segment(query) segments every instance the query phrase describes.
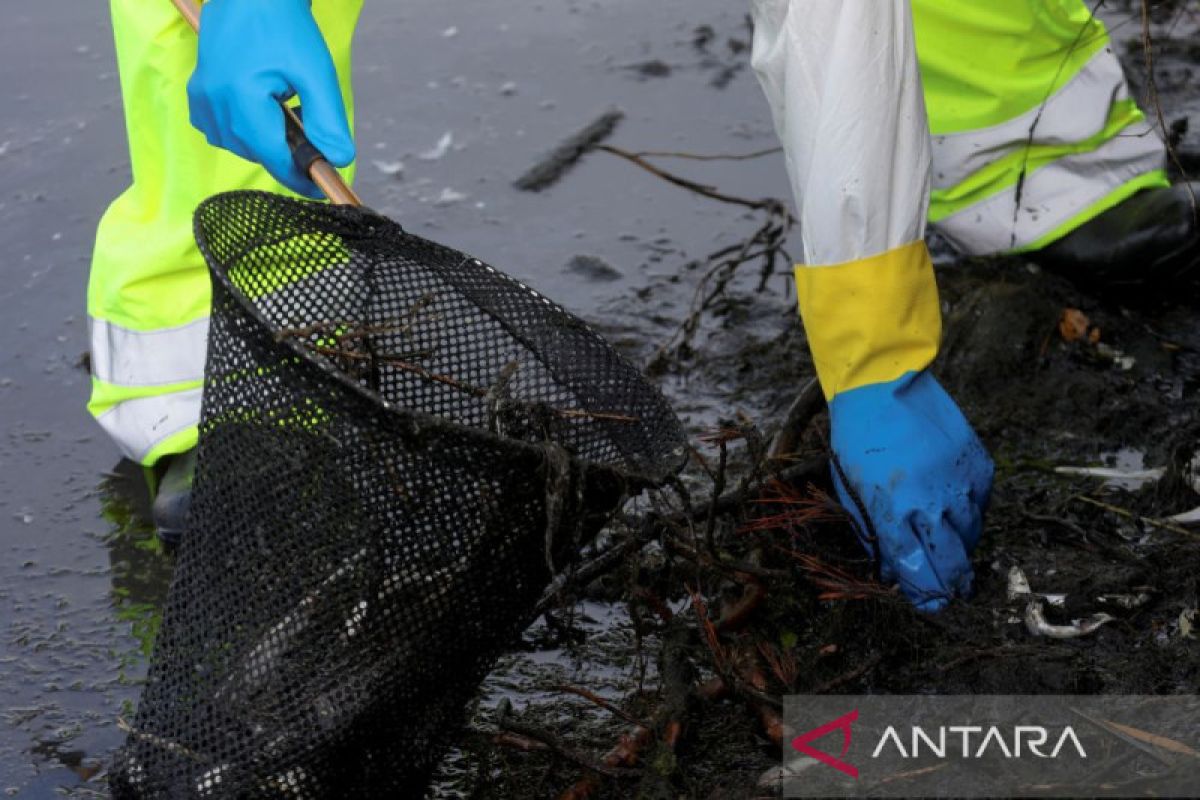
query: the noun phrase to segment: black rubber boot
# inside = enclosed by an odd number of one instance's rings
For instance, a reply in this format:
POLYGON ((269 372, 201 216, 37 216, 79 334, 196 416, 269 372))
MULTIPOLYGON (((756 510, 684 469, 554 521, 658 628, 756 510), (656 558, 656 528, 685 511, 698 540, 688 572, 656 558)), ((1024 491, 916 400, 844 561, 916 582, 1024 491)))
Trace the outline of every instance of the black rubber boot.
MULTIPOLYGON (((1200 219, 1187 183, 1141 191, 1038 252, 1029 253, 1028 258, 1048 270, 1064 275, 1082 287, 1124 301, 1158 298, 1194 303, 1200 300, 1200 219)), ((1200 203, 1200 181, 1189 185, 1200 203)))
POLYGON ((178 546, 186 533, 196 464, 196 451, 194 448, 184 453, 170 458, 165 471, 159 483, 152 508, 152 516, 160 539, 169 546, 178 546))

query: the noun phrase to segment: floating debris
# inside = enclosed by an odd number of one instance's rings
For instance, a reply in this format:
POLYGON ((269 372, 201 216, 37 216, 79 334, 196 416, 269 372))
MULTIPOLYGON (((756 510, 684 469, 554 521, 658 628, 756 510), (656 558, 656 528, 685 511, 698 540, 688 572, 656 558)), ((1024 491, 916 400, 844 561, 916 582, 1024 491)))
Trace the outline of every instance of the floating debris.
POLYGON ((1194 633, 1197 614, 1197 608, 1193 608, 1182 611, 1178 619, 1180 637, 1186 639, 1195 639, 1194 633))
POLYGON ((574 255, 566 266, 566 271, 579 275, 591 281, 604 282, 610 282, 619 280, 624 276, 618 269, 599 257, 588 255, 574 255))
POLYGON ((418 155, 418 158, 424 161, 436 161, 442 159, 449 151, 454 143, 453 132, 447 132, 440 138, 438 142, 432 149, 418 155))
POLYGON ((664 61, 657 59, 623 65, 624 69, 634 72, 639 78, 644 79, 667 77, 672 74, 672 67, 664 61))
POLYGON ((434 206, 443 207, 458 203, 469 198, 471 196, 448 187, 443 189, 440 195, 432 201, 434 206))
POLYGON ((560 144, 514 182, 514 186, 521 191, 538 192, 556 183, 585 155, 593 150, 611 136, 625 115, 619 109, 610 109, 601 114, 598 118, 560 144))
POLYGON ((405 163, 402 161, 390 161, 374 160, 373 165, 385 176, 398 178, 402 177, 405 169, 405 163))

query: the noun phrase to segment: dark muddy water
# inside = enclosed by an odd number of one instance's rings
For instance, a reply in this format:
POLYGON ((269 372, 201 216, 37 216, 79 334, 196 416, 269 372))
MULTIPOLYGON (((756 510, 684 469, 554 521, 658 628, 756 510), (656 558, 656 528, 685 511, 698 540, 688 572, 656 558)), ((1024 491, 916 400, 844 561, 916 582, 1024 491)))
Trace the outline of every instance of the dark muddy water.
MULTIPOLYGON (((628 113, 613 142, 634 149, 745 152, 774 143, 765 104, 738 48, 749 42, 742 5, 709 0, 502 3, 457 0, 447 3, 367 4, 356 52, 360 191, 370 204, 417 232, 477 253, 567 305, 642 352, 671 329, 691 298, 687 281, 671 282, 683 263, 739 239, 756 226, 737 210, 689 195, 605 154, 593 154, 552 191, 522 196, 509 184, 544 151, 613 104, 628 113), (705 53, 694 45, 695 29, 706 24, 716 34, 705 53), (574 265, 580 255, 602 259, 607 268, 574 265)), ((102 779, 86 783, 122 739, 116 720, 137 698, 154 606, 163 596, 170 567, 123 497, 104 484, 119 455, 83 410, 90 380, 78 362, 86 347, 85 285, 95 222, 129 178, 121 108, 106 4, 49 0, 12 9, 0 33, 0 264, 0 316, 6 331, 0 362, 0 795, 51 797, 59 786, 102 790, 102 779)), ((687 174, 748 196, 783 195, 787 185, 778 157, 732 165, 690 165, 687 174)), ((792 323, 790 290, 781 277, 771 287, 767 331, 792 323)), ((679 379, 676 396, 692 398, 684 412, 707 418, 716 406, 679 379)), ((519 663, 494 686, 522 695, 519 663)), ((566 677, 578 679, 586 669, 566 658, 566 677)))

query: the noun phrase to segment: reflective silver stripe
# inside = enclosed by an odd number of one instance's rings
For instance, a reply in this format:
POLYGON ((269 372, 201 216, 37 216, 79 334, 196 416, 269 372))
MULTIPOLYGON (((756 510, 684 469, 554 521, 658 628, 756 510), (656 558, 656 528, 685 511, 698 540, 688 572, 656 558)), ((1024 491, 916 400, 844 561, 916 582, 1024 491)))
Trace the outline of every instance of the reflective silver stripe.
POLYGON ((971 254, 989 254, 1026 247, 1050 233, 1089 206, 1138 176, 1161 168, 1165 165, 1164 145, 1152 126, 1140 121, 1129 126, 1095 150, 1063 157, 1027 175, 1023 185, 1019 210, 1014 214, 1017 187, 1012 187, 934 223, 934 228, 961 250, 971 254))
POLYGON ((982 168, 1010 153, 1026 146, 1034 123, 1033 143, 1039 145, 1071 144, 1083 141, 1101 132, 1107 122, 1112 103, 1130 97, 1124 75, 1116 57, 1106 48, 1096 53, 1073 78, 1050 97, 1046 102, 1013 119, 991 127, 957 133, 932 136, 933 150, 932 184, 935 190, 953 188, 982 168))
POLYGON ((198 424, 200 413, 202 392, 199 388, 156 396, 134 399, 121 402, 98 417, 98 422, 119 446, 123 454, 134 461, 141 462, 157 446, 172 436, 189 427, 198 424))
POLYGON ((91 364, 93 375, 104 382, 129 387, 149 387, 203 380, 209 319, 205 317, 179 327, 147 331, 135 331, 104 320, 90 318, 91 364))

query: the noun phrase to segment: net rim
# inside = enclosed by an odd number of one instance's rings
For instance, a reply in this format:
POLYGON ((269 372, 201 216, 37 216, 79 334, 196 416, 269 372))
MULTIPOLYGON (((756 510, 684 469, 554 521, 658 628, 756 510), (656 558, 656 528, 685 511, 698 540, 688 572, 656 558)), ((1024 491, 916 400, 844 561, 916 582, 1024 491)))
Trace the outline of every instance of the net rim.
MULTIPOLYGON (((318 201, 299 200, 284 195, 255 190, 237 190, 213 195, 201 202, 193 215, 194 237, 210 274, 269 337, 275 347, 284 347, 308 366, 315 368, 387 414, 408 424, 414 434, 440 429, 496 447, 516 447, 530 455, 544 455, 545 445, 500 436, 480 428, 389 401, 378 392, 355 380, 327 360, 317 358, 296 339, 277 340, 274 334, 277 328, 229 277, 228 268, 211 251, 202 221, 203 212, 217 205, 247 198, 266 199, 270 202, 302 209, 307 213, 317 210, 336 219, 361 214, 374 218, 418 243, 455 254, 504 279, 560 312, 592 334, 656 396, 676 433, 677 444, 669 449, 645 449, 651 457, 629 467, 585 458, 568 452, 570 460, 589 469, 603 470, 635 484, 661 486, 684 467, 687 457, 686 442, 679 419, 659 389, 648 382, 645 376, 585 322, 545 295, 482 260, 458 250, 409 232, 393 220, 366 207, 340 206, 318 201), (655 469, 645 468, 648 463, 655 469)), ((244 248, 233 261, 239 261, 255 248, 244 248)))

